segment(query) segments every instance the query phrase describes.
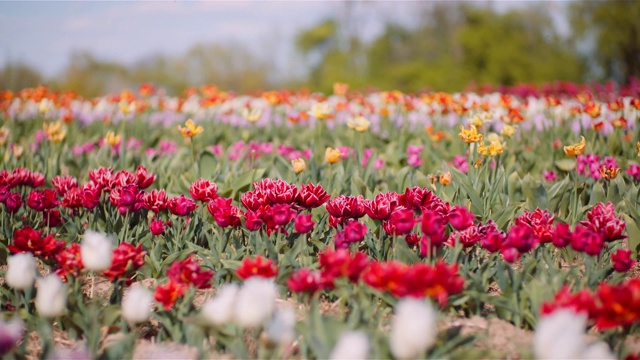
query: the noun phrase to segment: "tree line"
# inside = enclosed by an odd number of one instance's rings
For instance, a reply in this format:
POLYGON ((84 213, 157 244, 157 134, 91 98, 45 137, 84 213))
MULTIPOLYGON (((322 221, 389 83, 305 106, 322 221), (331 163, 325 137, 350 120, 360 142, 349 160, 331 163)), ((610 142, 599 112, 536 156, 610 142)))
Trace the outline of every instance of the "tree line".
POLYGON ((427 2, 419 12, 417 24, 410 25, 388 22, 376 38, 365 40, 355 31, 348 16, 329 18, 299 32, 295 38, 295 48, 299 57, 298 66, 306 70, 296 76, 285 76, 270 54, 255 53, 242 45, 209 43, 196 44, 184 54, 154 55, 129 66, 97 58, 89 52, 73 52, 63 72, 51 79, 45 78, 35 69, 21 63, 10 63, 0 70, 0 89, 19 89, 45 82, 55 89, 72 90, 86 96, 93 96, 150 82, 176 95, 189 87, 204 84, 215 84, 224 89, 240 92, 289 87, 306 87, 316 91, 330 92, 334 82, 346 82, 356 89, 376 88, 409 91, 431 90, 458 91, 471 84, 513 85, 520 83, 538 84, 555 81, 586 82, 612 80, 622 84, 640 73, 640 3, 636 1, 577 1, 566 4, 561 21, 569 27, 568 34, 558 30, 557 9, 551 9, 546 1, 499 12, 489 3, 427 2))

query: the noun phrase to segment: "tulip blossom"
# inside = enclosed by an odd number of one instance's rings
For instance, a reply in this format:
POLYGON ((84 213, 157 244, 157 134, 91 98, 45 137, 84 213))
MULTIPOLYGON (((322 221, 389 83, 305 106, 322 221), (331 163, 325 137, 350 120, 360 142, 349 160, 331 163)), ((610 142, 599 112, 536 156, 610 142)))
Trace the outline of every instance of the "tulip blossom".
POLYGON ((619 249, 611 255, 611 261, 613 265, 614 270, 618 272, 625 272, 629 270, 636 264, 636 260, 631 258, 632 251, 628 250, 619 249))
POLYGON ((40 316, 47 318, 53 318, 62 315, 66 307, 67 297, 67 289, 65 285, 59 277, 54 275, 50 275, 48 276, 37 280, 37 295, 35 301, 36 308, 40 316))
POLYGON ((301 269, 294 271, 288 279, 287 281, 287 285, 292 292, 296 293, 300 293, 304 292, 309 293, 314 293, 319 290, 323 288, 325 284, 321 275, 320 271, 315 270, 311 270, 307 268, 301 268, 301 269))
POLYGON ((267 278, 271 278, 276 276, 278 271, 276 266, 271 259, 264 259, 260 254, 253 259, 249 258, 245 258, 242 262, 240 266, 236 271, 236 273, 241 279, 245 280, 251 277, 256 276, 267 278))
POLYGON ((565 154, 569 156, 573 156, 582 155, 584 152, 586 148, 586 140, 583 135, 582 137, 581 135, 581 140, 579 143, 571 145, 565 146, 564 145, 564 150, 565 154))
POLYGON ((153 218, 150 224, 149 225, 149 229, 152 234, 156 236, 164 234, 165 230, 165 226, 162 220, 154 218, 153 218))
POLYGON ((229 322, 233 319, 235 302, 239 290, 239 286, 232 283, 221 285, 215 296, 204 303, 201 309, 201 315, 206 322, 214 326, 221 326, 229 322))
POLYGON ((179 216, 187 216, 197 208, 197 205, 192 200, 187 198, 183 195, 179 195, 181 196, 169 199, 168 204, 167 202, 167 207, 172 214, 179 216))
POLYGON ((187 286, 177 281, 170 279, 167 283, 158 286, 155 290, 154 295, 154 299, 160 303, 164 306, 165 310, 169 310, 182 295, 183 295, 187 288, 187 286))
POLYGON ((260 277, 253 277, 246 280, 237 295, 235 304, 234 317, 240 327, 247 328, 256 327, 265 324, 269 319, 275 310, 277 293, 275 284, 271 280, 260 277))
POLYGON ((112 244, 111 239, 102 233, 89 230, 85 232, 81 247, 81 257, 84 268, 93 271, 100 272, 109 269, 112 263, 112 244))
POLYGON ((26 226, 22 228, 14 230, 13 240, 13 244, 7 246, 11 253, 17 253, 28 252, 33 254, 34 256, 48 259, 55 256, 64 246, 64 242, 54 239, 53 234, 43 238, 40 231, 38 231, 26 226))
POLYGON ((125 293, 122 303, 122 317, 128 322, 132 324, 142 323, 149 319, 151 312, 151 307, 153 303, 153 297, 150 291, 141 286, 134 286, 125 293))
POLYGON ((393 356, 398 359, 414 359, 424 357, 426 352, 435 342, 437 331, 436 321, 437 319, 437 313, 431 304, 419 299, 403 299, 396 305, 395 314, 391 325, 390 340, 390 349, 393 356))
POLYGON ((55 259, 59 266, 56 268, 55 273, 57 275, 65 282, 67 276, 72 276, 76 277, 80 275, 80 273, 84 267, 81 258, 81 248, 80 244, 75 243, 71 243, 63 250, 56 254, 55 259))
POLYGON ((267 340, 271 343, 282 346, 286 346, 292 343, 295 339, 295 334, 296 314, 292 306, 286 302, 276 308, 270 321, 265 325, 265 332, 267 340))
POLYGON ((217 192, 218 188, 216 184, 208 180, 204 179, 199 179, 193 183, 190 187, 189 192, 192 198, 197 201, 208 202, 215 200, 218 196, 217 192))
POLYGON ((131 276, 135 271, 144 265, 144 258, 146 254, 140 243, 137 247, 123 241, 113 252, 111 265, 107 270, 103 272, 103 275, 111 281, 113 281, 131 276))
POLYGON ((295 231, 302 234, 311 232, 313 229, 315 224, 316 223, 312 221, 312 214, 298 214, 294 219, 294 227, 295 231))
POLYGON ((366 333, 362 331, 351 331, 341 334, 328 359, 336 360, 345 359, 367 359, 368 357, 370 345, 370 341, 366 333))
POLYGON ((189 286, 191 285, 197 288, 202 289, 211 288, 210 280, 214 277, 214 272, 210 270, 203 270, 195 259, 191 256, 182 261, 177 261, 171 264, 170 268, 167 271, 167 277, 174 282, 189 286))
POLYGON ((331 198, 320 184, 316 185, 310 183, 308 184, 303 184, 300 189, 295 200, 298 205, 302 207, 307 209, 316 208, 327 202, 331 198))
POLYGON ((36 265, 33 256, 28 253, 21 253, 7 257, 7 271, 5 275, 5 282, 11 287, 16 289, 23 290, 31 288, 35 280, 36 272, 36 265))

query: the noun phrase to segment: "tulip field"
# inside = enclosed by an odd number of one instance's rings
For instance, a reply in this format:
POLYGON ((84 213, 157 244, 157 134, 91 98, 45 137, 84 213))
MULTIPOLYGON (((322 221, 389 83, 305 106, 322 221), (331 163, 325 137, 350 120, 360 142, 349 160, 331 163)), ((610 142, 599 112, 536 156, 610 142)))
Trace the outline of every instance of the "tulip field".
POLYGON ((636 359, 640 358, 640 187, 640 89, 559 83, 548 86, 486 89, 478 93, 404 93, 397 91, 357 92, 337 83, 331 95, 299 90, 236 94, 206 85, 174 97, 150 85, 90 99, 41 87, 0 94, 0 355, 7 358, 94 359, 149 358, 225 358, 342 359, 495 358, 636 359))

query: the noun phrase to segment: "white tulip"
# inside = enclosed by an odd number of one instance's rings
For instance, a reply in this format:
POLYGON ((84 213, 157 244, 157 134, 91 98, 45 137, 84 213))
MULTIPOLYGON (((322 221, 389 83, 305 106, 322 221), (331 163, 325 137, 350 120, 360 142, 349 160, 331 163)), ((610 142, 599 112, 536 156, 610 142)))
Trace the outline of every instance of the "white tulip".
POLYGON ((265 323, 271 316, 274 310, 277 293, 275 285, 271 280, 260 277, 251 277, 245 281, 243 286, 238 293, 235 305, 234 318, 241 327, 256 327, 265 323))
POLYGON ((87 230, 81 245, 81 259, 83 264, 86 269, 99 272, 109 269, 112 261, 112 247, 111 240, 103 233, 87 230))
POLYGON ((36 276, 36 265, 33 256, 29 253, 21 253, 8 257, 7 262, 8 267, 5 277, 7 284, 11 287, 22 290, 28 289, 32 287, 36 276))
POLYGON ((37 280, 37 294, 35 302, 38 313, 45 318, 52 318, 61 315, 64 311, 66 307, 67 295, 67 291, 66 286, 58 276, 54 275, 47 275, 49 276, 37 280))
POLYGON ((145 322, 149 319, 151 312, 151 307, 154 300, 150 291, 141 286, 134 286, 126 293, 122 303, 122 317, 128 322, 133 324, 145 322))
POLYGON ((602 342, 595 343, 588 346, 585 337, 585 331, 588 319, 586 313, 577 313, 574 311, 566 309, 559 309, 551 313, 540 318, 537 325, 534 337, 534 353, 536 358, 541 359, 555 358, 562 359, 615 359, 608 346, 602 342))
POLYGON ((350 331, 342 334, 334 348, 329 358, 333 360, 344 359, 368 359, 369 347, 370 346, 368 337, 366 333, 362 331, 350 331))
POLYGON ((295 331, 294 329, 296 321, 296 315, 291 305, 285 303, 277 308, 272 318, 266 326, 265 328, 265 332, 270 342, 283 346, 287 346, 293 342, 295 338, 295 331))
POLYGON ((617 358, 611 351, 609 347, 604 341, 599 341, 590 345, 583 351, 582 355, 582 359, 607 360, 613 360, 617 358))
POLYGON ((579 358, 586 345, 584 338, 584 334, 587 321, 587 314, 580 314, 570 310, 563 309, 559 309, 548 315, 541 317, 538 322, 535 332, 534 339, 534 351, 535 357, 540 359, 555 358, 579 358))
POLYGON ((398 302, 395 311, 395 316, 392 321, 390 337, 390 349, 393 356, 398 359, 411 359, 421 357, 434 343, 436 339, 437 331, 436 323, 437 315, 436 311, 431 304, 422 300, 414 299, 403 299, 398 302))
POLYGON ((201 309, 201 313, 204 319, 210 324, 214 326, 220 326, 229 322, 233 319, 234 311, 234 307, 239 289, 238 284, 224 284, 218 290, 216 296, 206 302, 201 309))

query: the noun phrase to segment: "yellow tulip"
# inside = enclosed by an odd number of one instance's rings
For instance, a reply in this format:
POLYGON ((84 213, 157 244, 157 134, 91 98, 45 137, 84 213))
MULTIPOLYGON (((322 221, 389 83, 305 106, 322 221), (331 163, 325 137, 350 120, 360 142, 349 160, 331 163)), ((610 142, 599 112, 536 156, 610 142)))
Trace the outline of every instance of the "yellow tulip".
POLYGON ((515 134, 517 127, 515 126, 508 125, 504 125, 501 131, 501 134, 504 136, 509 138, 515 134))
POLYGON ((466 143, 474 143, 482 140, 483 139, 483 135, 478 133, 477 129, 474 125, 470 125, 469 129, 465 129, 462 125, 460 126, 461 130, 461 131, 458 135, 460 139, 461 139, 466 143))
POLYGON ((201 126, 196 126, 194 122, 190 119, 188 119, 185 124, 185 127, 178 125, 178 128, 184 138, 191 138, 197 135, 203 131, 203 127, 201 126))
POLYGON ((445 172, 440 175, 439 181, 441 185, 446 186, 450 184, 452 180, 452 174, 449 172, 445 172))
POLYGON ((244 108, 242 112, 242 116, 248 121, 251 123, 255 123, 259 121, 262 116, 263 112, 263 110, 258 108, 254 108, 250 110, 248 108, 244 108))
POLYGON ((299 158, 291 161, 293 169, 296 174, 298 174, 306 170, 306 164, 304 160, 305 159, 299 158))
POLYGON ((63 129, 62 122, 58 121, 53 123, 43 123, 43 129, 47 135, 47 139, 52 142, 58 143, 64 140, 66 136, 66 129, 63 129))
POLYGON ((112 146, 116 146, 119 142, 120 144, 121 139, 120 135, 116 135, 113 131, 108 131, 105 137, 105 142, 110 145, 112 146))
POLYGON ((359 117, 350 117, 347 121, 347 125, 350 129, 354 129, 358 132, 364 132, 368 131, 370 125, 370 121, 366 119, 366 118, 362 116, 357 116, 359 117))
POLYGON ((574 156, 581 155, 585 152, 586 144, 586 140, 583 135, 582 137, 581 135, 581 140, 579 143, 567 146, 564 146, 564 151, 566 155, 570 156, 574 156))
POLYGON ((309 114, 319 120, 323 120, 329 117, 331 111, 331 107, 328 103, 322 102, 324 103, 316 103, 313 105, 309 114))
POLYGON ((10 136, 10 132, 8 128, 4 127, 1 127, 0 130, 0 146, 4 146, 8 141, 10 136))
POLYGON ((334 164, 338 162, 341 159, 342 155, 341 151, 339 149, 335 148, 328 147, 325 152, 325 161, 330 164, 334 164))

